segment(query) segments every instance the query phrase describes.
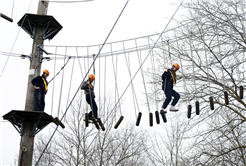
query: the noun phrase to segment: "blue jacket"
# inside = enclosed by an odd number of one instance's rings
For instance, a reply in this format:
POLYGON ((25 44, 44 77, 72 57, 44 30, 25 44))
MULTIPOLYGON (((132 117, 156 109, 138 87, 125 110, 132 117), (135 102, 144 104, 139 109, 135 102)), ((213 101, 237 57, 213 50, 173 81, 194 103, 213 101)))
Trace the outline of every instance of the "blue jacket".
MULTIPOLYGON (((36 87, 40 87, 40 89, 41 93, 45 94, 45 87, 44 82, 42 78, 42 76, 38 76, 34 78, 33 78, 31 82, 32 82, 33 86, 35 85, 36 87)), ((46 82, 46 83, 48 87, 48 83, 45 78, 44 78, 46 82)))
POLYGON ((168 84, 172 90, 173 88, 173 82, 174 84, 173 79, 174 76, 175 78, 174 74, 172 78, 172 75, 171 74, 172 70, 171 72, 169 68, 166 73, 166 70, 162 75, 162 80, 163 80, 162 84, 162 88, 164 91, 165 79, 166 77, 166 88, 168 84))

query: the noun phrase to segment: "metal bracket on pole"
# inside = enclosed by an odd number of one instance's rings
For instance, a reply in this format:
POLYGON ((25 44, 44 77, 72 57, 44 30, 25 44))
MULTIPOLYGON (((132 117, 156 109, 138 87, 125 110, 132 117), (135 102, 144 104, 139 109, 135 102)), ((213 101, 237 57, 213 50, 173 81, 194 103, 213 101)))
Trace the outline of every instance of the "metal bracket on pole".
POLYGON ((30 59, 29 57, 30 62, 31 62, 33 58, 33 54, 30 54, 30 59))
POLYGON ((48 58, 43 58, 43 52, 48 55, 51 53, 49 53, 45 50, 44 49, 41 45, 37 45, 38 49, 39 47, 40 53, 40 63, 42 63, 42 60, 45 59, 49 61, 51 59, 47 57, 48 58))
POLYGON ((41 119, 43 117, 40 115, 37 118, 35 118, 33 122, 32 136, 34 137, 36 135, 37 131, 40 131, 41 129, 38 129, 37 127, 41 119), (36 128, 37 128, 37 129, 36 128))
POLYGON ((40 49, 40 63, 42 63, 43 55, 43 53, 40 49))

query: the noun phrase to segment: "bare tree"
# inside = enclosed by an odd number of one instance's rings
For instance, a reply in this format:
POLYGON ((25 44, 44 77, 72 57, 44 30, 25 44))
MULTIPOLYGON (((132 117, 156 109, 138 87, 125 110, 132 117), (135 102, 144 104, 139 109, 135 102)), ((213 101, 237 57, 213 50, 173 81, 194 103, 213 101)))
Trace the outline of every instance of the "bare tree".
MULTIPOLYGON (((134 126, 129 124, 127 125, 122 124, 116 131, 114 128, 114 117, 109 117, 107 122, 104 125, 106 129, 105 131, 98 131, 94 124, 91 124, 86 128, 83 119, 85 114, 81 111, 87 109, 81 105, 81 100, 77 100, 72 106, 66 119, 67 121, 65 130, 59 130, 56 134, 39 163, 39 165, 61 165, 68 166, 85 165, 83 166, 92 165, 96 166, 117 165, 145 165, 146 161, 144 155, 147 146, 145 143, 148 138, 147 133, 140 130, 134 130, 134 126)), ((35 157, 39 157, 42 150, 46 144, 49 136, 42 136, 38 135, 35 147, 35 157)), ((103 111, 105 106, 107 110, 112 110, 113 106, 110 102, 105 100, 103 105, 98 109, 103 111)), ((107 115, 99 114, 106 119, 107 115)))
MULTIPOLYGON (((191 142, 190 146, 180 150, 179 162, 171 165, 245 165, 246 142, 242 138, 246 136, 245 122, 246 118, 245 114, 246 110, 245 96, 242 91, 246 84, 245 77, 245 60, 246 37, 245 26, 245 1, 233 0, 217 0, 215 1, 201 0, 191 1, 183 5, 185 16, 177 20, 178 26, 162 36, 169 44, 166 42, 164 47, 155 48, 155 56, 159 71, 154 71, 147 73, 152 80, 157 80, 154 84, 161 85, 161 75, 167 66, 163 63, 164 59, 171 66, 169 59, 169 52, 171 56, 171 60, 180 63, 181 67, 178 74, 179 80, 176 87, 182 96, 179 103, 187 105, 191 105, 195 111, 195 102, 199 101, 200 111, 199 119, 194 113, 190 120, 183 121, 183 125, 187 125, 191 126, 179 131, 176 129, 173 133, 185 132, 183 142, 191 142), (190 153, 181 153, 186 150, 190 153)), ((181 109, 180 115, 186 118, 185 114, 186 110, 181 109)), ((159 87, 158 96, 163 96, 163 91, 159 87)), ((148 96, 154 96, 152 91, 148 96)), ((158 100, 163 102, 164 98, 158 100)))

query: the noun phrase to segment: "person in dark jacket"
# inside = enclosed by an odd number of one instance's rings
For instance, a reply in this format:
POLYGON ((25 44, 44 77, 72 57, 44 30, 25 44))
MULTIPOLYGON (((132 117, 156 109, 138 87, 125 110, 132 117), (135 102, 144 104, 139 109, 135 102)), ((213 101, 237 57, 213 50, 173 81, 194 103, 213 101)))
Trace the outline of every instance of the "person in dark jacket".
POLYGON ((45 96, 47 92, 48 88, 48 83, 46 79, 49 75, 49 71, 45 69, 43 72, 42 76, 38 76, 32 79, 34 80, 31 81, 35 89, 35 102, 34 111, 44 111, 45 105, 45 96))
POLYGON ((92 111, 89 112, 89 120, 91 121, 93 116, 97 121, 98 116, 97 114, 98 108, 94 98, 95 98, 94 87, 92 84, 92 83, 95 79, 95 76, 92 74, 90 74, 88 80, 83 82, 81 88, 81 90, 84 90, 86 96, 86 100, 88 104, 89 104, 92 110, 92 111), (93 110, 93 114, 92 112, 93 110))
POLYGON ((180 96, 173 88, 173 84, 175 84, 177 80, 176 72, 180 67, 178 63, 174 63, 171 69, 166 69, 162 76, 162 81, 163 79, 162 85, 162 89, 164 92, 166 96, 166 98, 164 102, 161 111, 162 109, 165 113, 166 112, 165 110, 168 105, 171 101, 173 95, 174 98, 171 104, 170 111, 178 111, 178 109, 174 107, 177 103, 180 97, 180 96))

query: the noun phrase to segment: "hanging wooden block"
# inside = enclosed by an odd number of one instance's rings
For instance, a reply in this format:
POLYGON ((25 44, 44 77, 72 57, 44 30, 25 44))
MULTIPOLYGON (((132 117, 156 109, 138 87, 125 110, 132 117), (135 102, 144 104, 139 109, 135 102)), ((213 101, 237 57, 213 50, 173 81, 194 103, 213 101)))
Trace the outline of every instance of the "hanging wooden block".
POLYGON ((229 103, 228 96, 228 92, 226 91, 224 91, 224 95, 225 103, 227 106, 229 103))
POLYGON ((1 13, 0 12, 0 17, 1 17, 11 22, 13 22, 13 19, 1 13))
POLYGON ((149 121, 151 128, 153 125, 153 114, 151 113, 149 113, 149 121))
POLYGON ((98 126, 97 120, 93 117, 92 116, 92 120, 98 130, 100 129, 99 124, 98 126))
POLYGON ((211 95, 209 98, 210 105, 210 109, 213 110, 214 110, 214 106, 213 97, 211 95))
POLYGON ((63 128, 65 128, 65 125, 56 117, 55 116, 55 120, 57 123, 58 124, 63 128))
POLYGON ((100 125, 102 130, 105 131, 105 128, 100 118, 97 119, 97 120, 99 124, 100 125))
POLYGON ((243 86, 241 86, 239 87, 240 93, 240 99, 243 99, 243 86))
POLYGON ((188 105, 187 117, 190 118, 191 118, 191 109, 192 109, 191 105, 188 105))
POLYGON ((89 117, 88 113, 85 113, 85 126, 88 127, 89 126, 89 122, 87 121, 89 121, 89 117))
POLYGON ((196 101, 195 105, 196 107, 196 115, 199 115, 200 111, 199 105, 199 101, 196 101))
POLYGON ((159 113, 158 111, 155 111, 156 121, 157 124, 160 124, 159 113))
POLYGON ((160 113, 162 117, 164 123, 168 122, 167 121, 165 114, 166 113, 162 110, 161 109, 160 113))
POLYGON ((140 111, 137 118, 136 126, 139 126, 142 114, 140 111))
POLYGON ((122 121, 124 117, 122 116, 121 116, 118 121, 114 127, 116 130, 122 121))

